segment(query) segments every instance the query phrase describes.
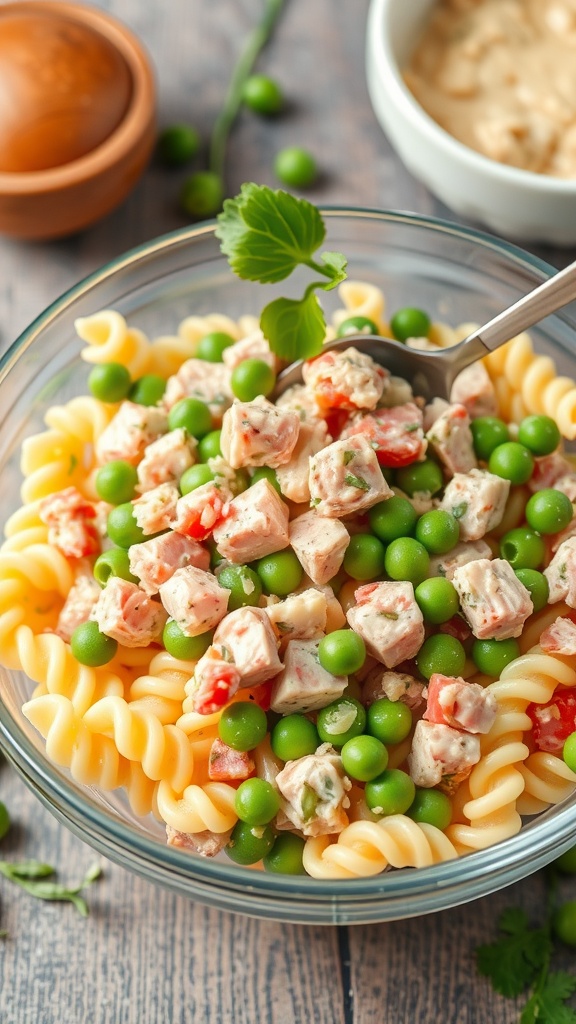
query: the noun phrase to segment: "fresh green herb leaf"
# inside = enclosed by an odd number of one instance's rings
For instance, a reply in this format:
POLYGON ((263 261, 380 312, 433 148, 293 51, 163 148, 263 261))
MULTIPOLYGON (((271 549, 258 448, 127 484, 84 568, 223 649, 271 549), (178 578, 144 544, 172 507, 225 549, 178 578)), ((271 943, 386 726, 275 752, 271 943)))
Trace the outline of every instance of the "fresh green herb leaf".
POLYGON ((82 916, 88 916, 88 908, 85 900, 79 893, 101 875, 100 865, 94 864, 89 868, 83 880, 78 884, 70 886, 51 880, 55 873, 55 869, 49 865, 31 860, 11 863, 6 861, 0 861, 0 874, 36 898, 48 901, 64 901, 71 902, 82 916))
POLYGON ((354 459, 356 452, 349 450, 345 450, 343 454, 343 463, 345 467, 354 459))
POLYGON ((520 1020, 520 1024, 576 1024, 576 1012, 564 1003, 576 990, 576 977, 564 972, 552 972, 547 975, 541 987, 538 986, 523 1010, 520 1020))
POLYGON ((465 514, 468 508, 468 502, 462 502, 451 509, 452 514, 454 518, 458 519, 462 518, 465 514))
POLYGON ((479 972, 483 975, 489 977, 495 990, 504 996, 515 997, 521 994, 534 980, 550 952, 550 937, 545 929, 530 929, 528 919, 525 913, 518 909, 511 908, 503 912, 498 922, 499 929, 504 936, 492 944, 480 946, 477 950, 477 964, 479 972))
POLYGON ((357 476, 353 474, 346 474, 344 479, 346 484, 357 488, 364 491, 370 491, 370 486, 364 478, 357 476))
POLYGON ((246 182, 237 197, 225 201, 223 211, 219 214, 216 234, 233 271, 241 278, 264 283, 274 283, 285 279, 300 266, 305 266, 327 280, 315 281, 308 285, 302 299, 279 298, 266 306, 261 316, 260 325, 273 353, 289 361, 316 356, 321 350, 326 332, 326 321, 314 289, 330 290, 346 279, 346 258, 338 252, 323 252, 318 260, 313 257, 325 238, 325 225, 318 208, 309 202, 282 190, 276 190, 246 182))

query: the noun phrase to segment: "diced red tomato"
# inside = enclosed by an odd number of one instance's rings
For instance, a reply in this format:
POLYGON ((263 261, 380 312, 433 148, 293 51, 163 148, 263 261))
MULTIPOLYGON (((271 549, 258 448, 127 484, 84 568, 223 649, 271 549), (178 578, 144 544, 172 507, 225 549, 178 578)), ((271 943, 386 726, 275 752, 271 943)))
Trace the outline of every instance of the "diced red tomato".
POLYGON ((572 733, 576 731, 576 694, 569 692, 559 692, 547 705, 542 705, 533 703, 528 706, 527 713, 533 723, 532 734, 535 745, 539 750, 549 752, 558 752, 572 733))
POLYGON ((346 430, 345 435, 362 434, 368 438, 374 448, 379 464, 392 469, 403 467, 423 458, 426 448, 422 425, 422 415, 419 409, 412 403, 388 409, 381 409, 376 412, 368 414, 346 430))
POLYGON ((451 636, 457 639, 462 643, 470 639, 472 635, 470 628, 461 615, 457 614, 445 622, 439 625, 438 631, 451 636))
POLYGON ((194 694, 194 709, 200 714, 208 715, 217 712, 228 703, 238 688, 239 676, 237 669, 233 664, 218 658, 205 658, 201 661, 202 669, 200 684, 194 694))
POLYGON ((235 750, 224 743, 220 738, 216 738, 211 747, 209 758, 209 778, 213 781, 219 781, 242 780, 248 778, 255 770, 255 765, 248 753, 235 750))

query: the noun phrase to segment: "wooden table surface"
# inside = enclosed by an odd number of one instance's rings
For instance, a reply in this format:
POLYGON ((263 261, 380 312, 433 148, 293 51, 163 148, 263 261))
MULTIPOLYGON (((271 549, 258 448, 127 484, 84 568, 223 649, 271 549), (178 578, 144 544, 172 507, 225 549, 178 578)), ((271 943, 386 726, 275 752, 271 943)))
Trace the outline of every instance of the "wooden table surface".
MULTIPOLYGON (((496 917, 504 906, 520 903, 534 915, 542 905, 543 881, 536 876, 494 895, 456 909, 405 922, 366 927, 310 927, 260 922, 193 904, 104 862, 103 878, 89 892, 90 916, 83 920, 71 905, 42 903, 0 880, 0 927, 9 933, 0 944, 0 1019, 3 1024, 169 1024, 176 1022, 200 1024, 389 1024, 482 1024, 517 1021, 516 1004, 496 997, 474 968, 474 946, 494 938, 496 917)), ((394 208, 457 219, 409 175, 391 149, 373 114, 365 85, 364 54, 368 0, 288 0, 277 33, 259 60, 258 69, 278 78, 290 103, 282 117, 266 121, 244 112, 236 123, 227 153, 229 195, 248 179, 277 186, 272 170, 273 154, 286 145, 304 145, 316 155, 322 173, 318 185, 306 195, 314 201, 394 208)), ((128 24, 146 44, 156 67, 160 124, 190 119, 207 139, 242 41, 260 16, 262 0, 101 0, 100 4, 128 24)), ((186 224, 176 202, 182 174, 151 165, 125 205, 86 232, 60 242, 28 244, 0 238, 0 347, 5 348, 39 311, 79 279, 126 249, 186 224)), ((33 857, 58 865, 63 879, 78 880, 96 856, 46 811, 6 764, 0 766, 0 798, 10 807, 14 826, 0 848, 3 859, 33 857)), ((576 257, 576 251, 531 247, 559 268, 576 257)))

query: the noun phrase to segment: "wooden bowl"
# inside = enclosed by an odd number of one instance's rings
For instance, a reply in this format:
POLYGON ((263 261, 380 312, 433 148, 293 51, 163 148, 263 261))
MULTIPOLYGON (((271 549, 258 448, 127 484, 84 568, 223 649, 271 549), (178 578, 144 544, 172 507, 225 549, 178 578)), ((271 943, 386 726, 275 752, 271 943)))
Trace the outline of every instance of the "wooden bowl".
POLYGON ((0 233, 24 239, 50 239, 72 234, 97 221, 126 199, 150 159, 155 140, 155 82, 150 60, 138 39, 122 24, 103 11, 62 0, 27 0, 0 5, 0 233))

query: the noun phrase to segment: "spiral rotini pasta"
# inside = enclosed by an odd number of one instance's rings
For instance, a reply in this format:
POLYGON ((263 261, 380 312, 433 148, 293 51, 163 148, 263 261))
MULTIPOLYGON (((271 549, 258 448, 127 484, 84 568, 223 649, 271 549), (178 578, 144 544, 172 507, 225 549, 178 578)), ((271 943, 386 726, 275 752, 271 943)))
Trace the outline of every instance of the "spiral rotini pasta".
POLYGON ((81 358, 90 363, 99 364, 114 362, 123 364, 135 378, 148 372, 150 364, 150 342, 142 331, 136 328, 129 328, 124 317, 115 310, 103 310, 93 315, 76 319, 74 326, 79 337, 88 347, 81 350, 81 358))
POLYGON ((138 676, 130 686, 129 695, 129 703, 132 710, 140 708, 150 710, 163 725, 176 723, 182 717, 183 703, 185 699, 185 686, 193 673, 195 663, 179 661, 163 650, 155 655, 150 663, 148 674, 138 676))
POLYGON ((217 834, 229 831, 238 819, 235 809, 236 789, 225 783, 211 782, 201 786, 193 784, 187 786, 180 795, 165 781, 161 781, 158 786, 157 801, 158 810, 162 820, 173 828, 185 833, 193 833, 209 830, 217 834))

